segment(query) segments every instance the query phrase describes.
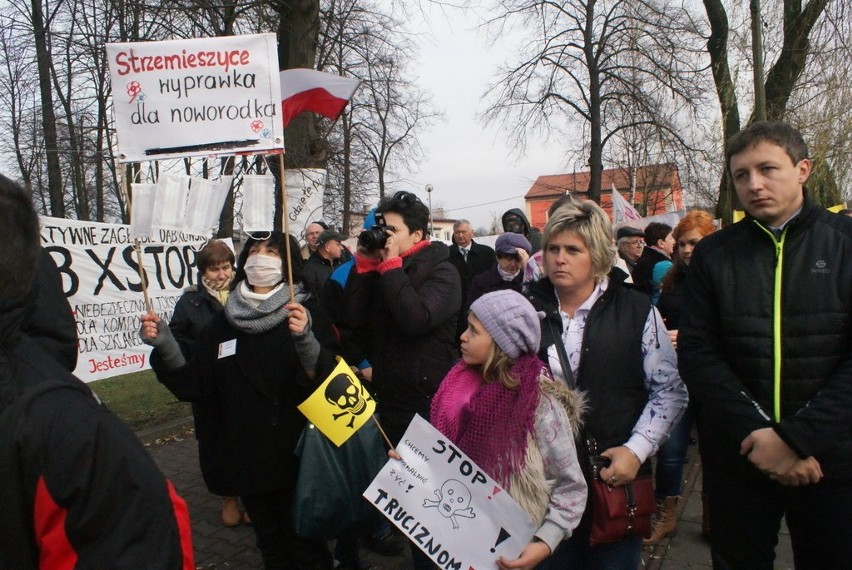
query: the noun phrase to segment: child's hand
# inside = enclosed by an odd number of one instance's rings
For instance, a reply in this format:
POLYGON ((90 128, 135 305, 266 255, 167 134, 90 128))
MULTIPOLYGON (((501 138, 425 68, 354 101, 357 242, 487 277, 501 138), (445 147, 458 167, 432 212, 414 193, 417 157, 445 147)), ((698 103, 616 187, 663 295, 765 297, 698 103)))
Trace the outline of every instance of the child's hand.
POLYGON ((395 449, 389 449, 387 453, 389 458, 399 460, 401 460, 401 456, 397 453, 395 449))
POLYGON ((516 569, 525 570, 531 570, 552 554, 550 548, 545 542, 530 542, 524 549, 518 558, 510 561, 501 556, 496 562, 501 570, 512 570, 516 569))

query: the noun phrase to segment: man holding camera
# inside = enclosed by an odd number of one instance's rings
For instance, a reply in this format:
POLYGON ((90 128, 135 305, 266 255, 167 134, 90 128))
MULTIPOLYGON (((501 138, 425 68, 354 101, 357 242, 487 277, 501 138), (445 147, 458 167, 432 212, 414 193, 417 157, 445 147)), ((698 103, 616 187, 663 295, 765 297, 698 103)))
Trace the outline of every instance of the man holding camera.
POLYGON ((382 199, 376 211, 377 224, 360 235, 355 266, 348 278, 342 296, 344 326, 367 333, 356 335, 373 366, 373 384, 370 389, 376 397, 384 428, 393 442, 398 442, 416 412, 428 420, 431 399, 442 379, 459 357, 455 340, 456 318, 461 305, 460 273, 448 262, 449 248, 443 243, 430 241, 427 231, 429 215, 428 208, 413 194, 399 191, 391 197, 382 199))

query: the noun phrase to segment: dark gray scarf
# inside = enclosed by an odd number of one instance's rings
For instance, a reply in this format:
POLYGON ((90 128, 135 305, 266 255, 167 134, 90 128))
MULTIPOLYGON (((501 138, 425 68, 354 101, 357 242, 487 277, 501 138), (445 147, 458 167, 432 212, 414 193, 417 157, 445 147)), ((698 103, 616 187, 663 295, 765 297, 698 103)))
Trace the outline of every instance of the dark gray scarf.
MULTIPOLYGON (((263 333, 276 327, 287 319, 289 312, 282 307, 289 302, 289 288, 286 284, 268 298, 255 307, 243 295, 240 282, 229 295, 224 310, 227 321, 238 330, 252 334, 263 333)), ((309 296, 302 283, 296 283, 295 288, 295 301, 302 304, 309 296)))

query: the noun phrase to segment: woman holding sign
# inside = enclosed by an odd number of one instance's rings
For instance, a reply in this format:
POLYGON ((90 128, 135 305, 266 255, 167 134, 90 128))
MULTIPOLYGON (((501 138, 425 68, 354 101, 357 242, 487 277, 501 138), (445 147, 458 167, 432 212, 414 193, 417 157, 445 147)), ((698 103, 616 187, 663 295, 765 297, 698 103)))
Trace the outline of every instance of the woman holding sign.
MULTIPOLYGON (((323 541, 304 539, 294 533, 291 513, 299 460, 293 453, 306 420, 296 408, 334 368, 334 354, 322 347, 334 341, 330 327, 300 282, 301 261, 297 242, 290 236, 295 302, 289 302, 284 235, 280 232, 252 235, 239 256, 238 268, 224 310, 210 321, 197 341, 193 365, 177 362, 159 373, 164 381, 194 385, 200 460, 203 476, 211 492, 219 494, 237 493, 251 518, 266 570, 331 568, 331 557, 323 541)), ((143 336, 177 345, 154 316, 143 317, 143 336)))
MULTIPOLYGON (((168 329, 178 343, 182 357, 187 361, 191 361, 195 352, 195 344, 201 332, 214 316, 222 311, 228 296, 233 275, 235 256, 230 247, 220 240, 209 240, 197 254, 196 263, 199 284, 187 288, 176 304, 168 329)), ((230 527, 239 525, 243 520, 244 515, 239 510, 237 497, 232 495, 222 497, 221 519, 224 525, 230 527)), ((175 358, 177 354, 169 354, 163 350, 155 349, 151 355, 152 368, 157 373, 164 368, 166 358, 175 358)), ((181 387, 166 385, 177 398, 182 399, 181 387)), ((245 514, 247 524, 249 521, 245 514)))

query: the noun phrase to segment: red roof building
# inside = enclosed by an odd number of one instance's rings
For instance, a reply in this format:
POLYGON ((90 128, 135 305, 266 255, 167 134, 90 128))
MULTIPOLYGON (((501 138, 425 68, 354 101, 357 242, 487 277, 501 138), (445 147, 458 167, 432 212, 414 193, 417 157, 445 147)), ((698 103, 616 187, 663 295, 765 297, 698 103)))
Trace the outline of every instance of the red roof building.
MULTIPOLYGON (((632 203, 641 215, 648 216, 681 210, 683 209, 683 192, 677 166, 670 163, 634 168, 605 169, 602 173, 600 206, 612 217, 612 189, 613 185, 627 201, 632 203)), ((525 209, 532 226, 542 229, 547 221, 547 210, 554 201, 567 192, 571 193, 581 200, 588 199, 589 171, 570 174, 544 175, 538 177, 525 196, 525 209)))

